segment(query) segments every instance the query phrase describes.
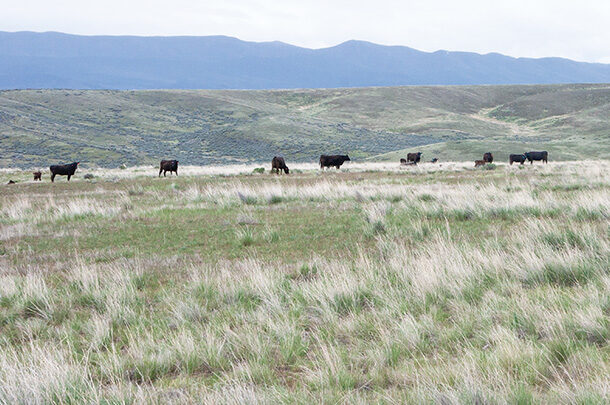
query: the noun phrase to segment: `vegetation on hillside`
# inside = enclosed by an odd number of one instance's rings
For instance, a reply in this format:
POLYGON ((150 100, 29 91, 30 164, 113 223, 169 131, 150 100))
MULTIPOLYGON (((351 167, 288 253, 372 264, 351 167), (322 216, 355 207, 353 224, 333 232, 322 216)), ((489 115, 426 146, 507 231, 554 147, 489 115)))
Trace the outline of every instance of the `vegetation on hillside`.
POLYGON ((608 403, 610 316, 610 164, 606 161, 583 162, 558 162, 521 167, 498 163, 494 170, 475 170, 471 164, 448 163, 401 168, 397 165, 346 164, 342 170, 322 173, 308 165, 291 165, 291 175, 252 174, 252 166, 225 168, 185 168, 180 177, 157 178, 150 168, 79 171, 73 181, 32 183, 29 172, 0 169, 0 403, 498 403, 608 403))
POLYGON ((436 156, 444 160, 471 160, 490 150, 501 160, 506 160, 509 153, 519 153, 528 150, 547 149, 552 160, 610 158, 610 87, 606 85, 547 85, 541 86, 437 86, 312 90, 244 91, 104 91, 26 90, 0 92, 0 167, 46 167, 57 162, 82 161, 84 166, 117 167, 121 165, 155 164, 163 158, 177 159, 183 164, 202 165, 269 161, 275 155, 284 155, 288 161, 315 161, 321 153, 347 153, 354 159, 370 158, 396 160, 408 150, 418 149, 424 151, 424 161, 436 156))

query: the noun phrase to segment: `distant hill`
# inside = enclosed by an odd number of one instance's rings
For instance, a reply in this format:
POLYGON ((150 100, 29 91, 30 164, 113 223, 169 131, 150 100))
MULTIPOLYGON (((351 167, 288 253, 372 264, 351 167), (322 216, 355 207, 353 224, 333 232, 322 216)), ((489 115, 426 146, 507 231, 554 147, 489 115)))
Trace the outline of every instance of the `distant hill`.
POLYGON ((495 54, 482 55, 473 53, 440 51, 429 53, 401 46, 383 46, 361 41, 349 41, 333 47, 313 50, 277 42, 255 43, 222 36, 192 37, 81 36, 50 32, 44 33, 22 32, 12 33, 0 32, 0 89, 49 88, 88 89, 244 89, 323 88, 414 85, 518 84, 573 83, 610 83, 610 65, 582 63, 560 58, 516 58, 495 54))
POLYGON ((121 164, 157 164, 161 158, 176 158, 183 164, 220 164, 246 162, 267 162, 276 154, 283 154, 288 161, 315 161, 320 153, 348 153, 355 161, 367 158, 397 160, 408 150, 423 150, 425 161, 435 156, 445 160, 469 160, 480 157, 484 151, 492 151, 497 159, 505 160, 510 153, 536 149, 548 149, 552 160, 610 158, 610 85, 569 85, 471 86, 420 86, 294 90, 167 90, 161 91, 71 90, 26 90, 0 91, 0 167, 46 167, 52 163, 79 160, 88 165, 117 167, 121 164))

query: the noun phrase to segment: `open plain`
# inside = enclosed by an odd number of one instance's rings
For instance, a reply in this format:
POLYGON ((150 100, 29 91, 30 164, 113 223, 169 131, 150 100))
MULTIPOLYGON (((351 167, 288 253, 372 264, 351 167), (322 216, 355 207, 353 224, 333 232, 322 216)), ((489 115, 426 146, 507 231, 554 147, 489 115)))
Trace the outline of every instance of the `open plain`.
POLYGON ((158 168, 147 166, 124 169, 80 169, 70 183, 59 177, 53 185, 44 171, 42 184, 31 181, 31 171, 0 169, 0 403, 192 403, 566 403, 607 403, 610 399, 610 161, 595 160, 518 166, 500 163, 475 169, 472 163, 425 164, 402 168, 394 163, 348 163, 339 171, 320 172, 313 164, 290 165, 290 175, 259 174, 251 166, 181 167, 179 176, 157 177, 158 168))

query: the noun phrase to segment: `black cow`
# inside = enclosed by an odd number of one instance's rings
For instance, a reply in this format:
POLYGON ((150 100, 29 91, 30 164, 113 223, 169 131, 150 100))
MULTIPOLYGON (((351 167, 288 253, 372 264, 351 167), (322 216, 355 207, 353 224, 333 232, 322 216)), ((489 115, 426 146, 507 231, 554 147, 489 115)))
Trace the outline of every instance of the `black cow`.
POLYGON ((34 181, 41 181, 42 172, 40 171, 35 171, 34 173, 33 171, 34 181))
POLYGON ((159 178, 162 172, 163 172, 164 177, 166 177, 166 172, 169 171, 171 176, 171 172, 175 172, 177 176, 178 174, 178 160, 162 160, 160 163, 160 167, 159 176, 159 178))
POLYGON ((487 163, 492 163, 493 161, 493 156, 491 152, 485 152, 483 156, 483 160, 487 163))
POLYGON ((351 161, 348 155, 321 155, 319 161, 321 169, 323 169, 326 167, 336 167, 338 170, 342 164, 346 161, 351 161))
POLYGON ((280 156, 275 156, 272 160, 272 167, 271 172, 275 171, 278 175, 282 169, 286 174, 289 174, 289 169, 286 165, 284 158, 280 156))
POLYGON ((437 163, 438 162, 438 158, 434 157, 436 158, 434 158, 429 162, 433 163, 437 163))
POLYGON ((415 153, 408 153, 407 156, 407 161, 409 162, 413 162, 416 164, 420 162, 422 154, 422 152, 419 152, 415 153))
POLYGON ((519 162, 522 166, 526 160, 526 158, 525 154, 510 154, 509 157, 509 162, 511 166, 514 162, 519 162))
POLYGON ((533 164, 533 161, 543 161, 544 163, 548 163, 548 152, 546 151, 529 151, 531 152, 527 152, 524 154, 528 161, 530 161, 530 164, 533 164))
POLYGON ((78 166, 79 162, 74 162, 70 164, 60 165, 50 165, 51 179, 53 183, 56 175, 64 175, 68 176, 67 178, 68 182, 74 174, 78 166))
POLYGON ((407 164, 407 160, 403 158, 400 159, 400 163, 401 165, 405 165, 407 164))

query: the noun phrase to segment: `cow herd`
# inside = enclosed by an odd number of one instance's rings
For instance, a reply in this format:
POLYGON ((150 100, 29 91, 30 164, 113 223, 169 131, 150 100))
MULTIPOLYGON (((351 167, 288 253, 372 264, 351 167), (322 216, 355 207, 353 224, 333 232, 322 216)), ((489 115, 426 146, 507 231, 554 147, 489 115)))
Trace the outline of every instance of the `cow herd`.
MULTIPOLYGON (((528 160, 532 165, 534 161, 541 161, 548 164, 548 151, 532 151, 521 154, 509 154, 509 164, 518 163, 523 164, 528 160)), ((334 167, 339 170, 345 161, 351 161, 348 155, 320 155, 319 163, 321 170, 334 167)), ((78 168, 79 162, 75 162, 68 164, 50 166, 51 178, 52 183, 57 175, 67 176, 68 182, 78 168)), ((158 174, 159 178, 163 172, 164 178, 167 172, 178 174, 178 160, 161 160, 158 174)), ((289 170, 283 157, 279 156, 275 156, 272 160, 271 165, 271 172, 279 174, 282 170, 285 174, 289 174, 289 170)), ((413 153, 408 153, 406 158, 400 158, 400 165, 416 165, 421 162, 422 152, 415 152, 413 153)), ((493 154, 490 152, 485 152, 482 160, 474 160, 475 167, 483 166, 493 162, 493 154)), ((42 181, 42 171, 33 171, 34 181, 42 181)), ((434 163, 438 163, 438 158, 435 157, 429 162, 434 163)))
MULTIPOLYGON (((523 164, 528 160, 532 165, 534 161, 543 161, 544 163, 548 163, 548 151, 531 151, 521 154, 509 154, 509 164, 511 165, 515 162, 523 164)), ((420 151, 416 153, 408 153, 406 159, 401 157, 400 162, 401 165, 416 165, 420 162, 422 154, 420 151)), ((474 161, 475 167, 478 167, 493 163, 494 158, 492 152, 485 152, 482 159, 474 161)), ((429 162, 434 163, 438 163, 438 158, 435 157, 429 162)))

